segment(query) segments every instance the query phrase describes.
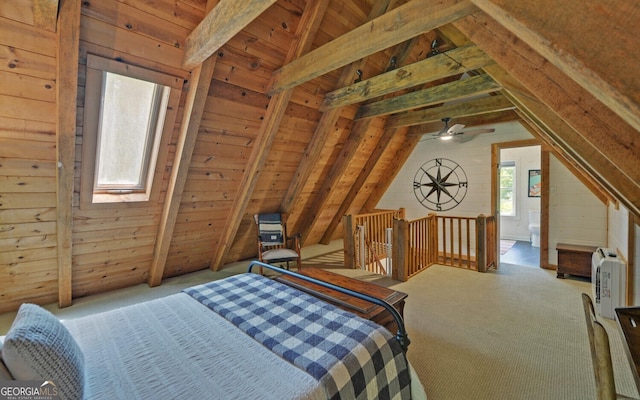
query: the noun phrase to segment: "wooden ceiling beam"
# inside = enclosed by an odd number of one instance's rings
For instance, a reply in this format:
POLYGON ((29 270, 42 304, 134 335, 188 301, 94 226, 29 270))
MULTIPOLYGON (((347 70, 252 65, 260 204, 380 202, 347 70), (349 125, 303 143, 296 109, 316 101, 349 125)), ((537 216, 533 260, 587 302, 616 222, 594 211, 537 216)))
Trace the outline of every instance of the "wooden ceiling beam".
MULTIPOLYGON (((292 95, 293 90, 285 90, 275 95, 270 99, 264 119, 261 125, 241 180, 238 185, 238 191, 235 198, 234 206, 228 215, 222 231, 222 237, 216 242, 213 256, 209 267, 215 271, 220 269, 232 245, 249 203, 272 144, 292 95)), ((327 9, 329 0, 319 0, 308 3, 303 13, 293 42, 286 57, 286 62, 291 62, 307 52, 311 46, 322 19, 327 9)))
POLYGON ((611 165, 611 162, 600 153, 577 132, 550 109, 538 101, 524 97, 516 93, 511 93, 515 102, 519 103, 519 110, 527 114, 531 123, 537 125, 543 131, 556 147, 560 148, 567 158, 573 160, 608 192, 614 194, 618 199, 630 212, 637 214, 640 210, 640 190, 637 182, 632 181, 618 169, 611 165), (618 188, 619 184, 623 185, 623 189, 618 188))
POLYGON ((74 177, 76 134, 79 51, 80 32, 81 0, 65 0, 61 6, 60 13, 57 43, 58 47, 56 73, 57 80, 56 91, 57 114, 56 119, 56 147, 57 167, 56 172, 57 192, 57 212, 56 229, 58 273, 58 303, 60 308, 72 305, 72 249, 74 177))
MULTIPOLYGON (((555 135, 530 112, 523 108, 509 111, 520 120, 522 124, 532 135, 545 144, 547 149, 553 153, 586 187, 590 189, 595 196, 605 203, 609 201, 618 203, 609 192, 602 186, 600 182, 588 173, 574 157, 566 152, 554 139, 555 135)), ((505 93, 511 100, 513 104, 519 104, 523 107, 522 102, 517 98, 538 102, 528 89, 510 75, 500 65, 494 64, 485 68, 486 72, 495 79, 506 89, 505 93)), ((451 40, 458 45, 463 45, 468 43, 469 39, 465 36, 456 28, 450 24, 442 29, 443 33, 451 40)), ((470 124, 457 120, 456 123, 462 123, 468 126, 470 124)))
MULTIPOLYGON (((281 204, 281 212, 286 213, 291 212, 304 187, 316 166, 320 158, 323 146, 329 136, 333 131, 342 111, 339 109, 332 109, 322 114, 310 141, 291 181, 281 204)), ((342 87, 352 80, 357 70, 362 68, 366 62, 366 58, 356 61, 347 66, 342 72, 337 84, 338 87, 342 87)), ((369 20, 374 19, 385 13, 391 7, 393 7, 391 0, 382 0, 376 2, 368 16, 369 20)), ((300 232, 296 226, 293 232, 300 232)))
MULTIPOLYGON (((186 99, 176 151, 164 203, 148 279, 149 286, 153 287, 161 284, 164 272, 182 196, 187 179, 190 165, 205 107, 217 58, 213 56, 206 59, 191 72, 190 84, 186 99)), ((211 10, 218 4, 218 0, 208 0, 207 10, 211 10)))
POLYGON ((570 0, 559 3, 555 0, 543 0, 523 2, 515 2, 511 0, 470 0, 486 13, 575 81, 640 132, 640 81, 636 78, 640 72, 640 52, 628 50, 637 48, 637 41, 640 36, 640 9, 636 3, 622 0, 613 0, 605 5, 599 0, 570 0))
POLYGON ((408 159, 411 154, 418 144, 420 140, 420 136, 416 132, 416 127, 409 127, 404 143, 394 155, 393 159, 396 160, 386 172, 389 177, 390 178, 377 183, 371 191, 369 196, 362 208, 362 212, 372 212, 376 207, 380 200, 387 190, 397 175, 408 159))
MULTIPOLYGON (((515 110, 506 110, 477 115, 457 117, 451 122, 458 124, 463 124, 467 128, 471 127, 495 124, 506 122, 516 121, 520 119, 515 110)), ((440 131, 442 128, 444 123, 441 121, 435 121, 418 125, 408 133, 412 134, 416 133, 421 136, 427 133, 434 133, 440 131)))
POLYGON ((374 19, 318 48, 298 59, 285 65, 274 73, 271 80, 269 94, 274 94, 283 90, 289 89, 375 53, 406 41, 412 38, 477 11, 478 9, 466 0, 441 0, 437 2, 430 0, 413 0, 374 19), (376 38, 368 41, 367 38, 376 38))
MULTIPOLYGON (((570 146, 574 148, 585 169, 596 171, 598 176, 614 185, 623 202, 630 205, 637 211, 640 207, 640 157, 640 141, 637 140, 638 132, 574 81, 530 47, 483 12, 455 21, 454 25, 488 54, 511 76, 568 124, 573 129, 555 133, 570 146)), ((521 94, 520 101, 527 100, 521 94)), ((552 117, 548 115, 545 122, 552 117)), ((499 84, 499 79, 493 76, 499 84)))
POLYGON ((246 0, 242 1, 230 0, 220 0, 216 6, 212 9, 186 39, 183 66, 186 70, 191 70, 200 64, 220 48, 229 40, 248 25, 273 4, 277 0, 246 0))
POLYGON ((483 97, 478 99, 415 111, 408 111, 389 117, 386 127, 395 127, 419 125, 429 122, 440 121, 445 117, 455 118, 465 116, 469 116, 516 109, 515 106, 505 96, 498 94, 499 95, 483 97))
POLYGON ((450 101, 466 99, 475 96, 495 92, 501 90, 501 87, 494 82, 488 75, 481 75, 466 79, 462 79, 425 89, 417 91, 372 103, 361 105, 356 114, 355 119, 362 119, 391 114, 450 101))
MULTIPOLYGON (((332 166, 323 183, 318 195, 311 205, 309 214, 314 216, 312 220, 304 219, 298 225, 303 233, 303 239, 309 233, 317 220, 317 216, 329 202, 331 197, 335 197, 334 190, 338 185, 339 181, 343 178, 361 146, 373 137, 368 133, 373 122, 373 118, 356 122, 346 142, 342 148, 338 159, 332 166)), ((340 204, 321 239, 321 243, 328 244, 331 236, 342 219, 344 214, 342 210, 350 207, 355 197, 354 193, 358 192, 391 141, 390 132, 385 132, 382 139, 378 139, 377 146, 378 150, 369 155, 366 165, 351 186, 350 194, 339 200, 340 204), (382 150, 378 147, 382 145, 382 150)), ((404 64, 412 49, 419 42, 416 37, 406 42, 398 45, 394 50, 398 66, 404 64)), ((339 109, 328 110, 325 114, 331 114, 339 111, 339 109)))
POLYGON ((319 111, 325 111, 332 108, 342 107, 396 92, 440 79, 457 75, 489 65, 494 62, 480 49, 475 44, 450 50, 426 59, 351 85, 336 90, 326 94, 319 111))
POLYGON ((190 87, 187 97, 180 134, 176 148, 176 153, 166 194, 162 213, 148 281, 149 286, 153 287, 161 284, 177 217, 180 209, 180 205, 201 123, 216 62, 217 56, 211 56, 193 70, 190 82, 190 87))
POLYGON ((552 139, 553 133, 548 132, 543 124, 539 124, 536 120, 525 111, 515 110, 521 116, 522 124, 532 135, 545 144, 547 149, 579 180, 604 204, 611 202, 617 204, 617 200, 603 188, 601 184, 585 171, 578 162, 565 152, 563 148, 552 139))
POLYGON ((337 183, 347 170, 356 153, 364 141, 371 138, 367 133, 374 119, 367 119, 356 122, 346 142, 340 150, 338 157, 332 165, 329 172, 323 177, 324 179, 315 199, 305 214, 298 222, 296 231, 302 233, 303 243, 307 239, 318 217, 332 195, 337 183))
MULTIPOLYGON (((333 217, 320 241, 321 244, 329 244, 332 238, 334 232, 339 225, 343 216, 347 214, 356 197, 375 168, 383 154, 387 151, 389 146, 396 135, 402 135, 406 136, 407 127, 397 128, 385 129, 381 138, 373 151, 369 157, 365 165, 361 170, 347 195, 343 200, 338 210, 333 217)), ((387 181, 393 181, 394 176, 386 175, 387 181)))

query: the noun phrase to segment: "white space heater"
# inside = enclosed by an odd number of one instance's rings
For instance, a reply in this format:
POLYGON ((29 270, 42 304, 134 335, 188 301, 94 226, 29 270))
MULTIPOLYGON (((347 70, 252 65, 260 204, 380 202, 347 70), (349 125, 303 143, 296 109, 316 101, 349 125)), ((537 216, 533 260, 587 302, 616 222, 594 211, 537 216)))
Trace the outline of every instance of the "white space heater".
POLYGON ((615 250, 604 248, 599 248, 592 254, 592 293, 596 314, 609 319, 615 319, 615 308, 622 307, 626 305, 625 297, 626 293, 626 264, 620 261, 615 250))

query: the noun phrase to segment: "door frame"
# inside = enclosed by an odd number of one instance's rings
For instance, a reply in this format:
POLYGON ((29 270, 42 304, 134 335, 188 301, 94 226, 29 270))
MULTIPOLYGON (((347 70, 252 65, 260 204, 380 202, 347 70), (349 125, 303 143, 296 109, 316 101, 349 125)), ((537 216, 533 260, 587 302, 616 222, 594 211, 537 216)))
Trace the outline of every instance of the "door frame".
POLYGON ((499 181, 498 177, 500 165, 500 153, 502 149, 535 146, 541 146, 541 196, 540 207, 541 211, 540 222, 540 268, 549 269, 556 269, 549 266, 549 234, 548 230, 549 226, 548 222, 549 210, 549 152, 540 140, 533 139, 508 142, 498 143, 493 143, 491 147, 491 163, 492 167, 491 182, 491 202, 496 220, 497 229, 496 230, 497 238, 496 242, 498 258, 498 266, 500 261, 499 247, 500 245, 500 232, 499 181))

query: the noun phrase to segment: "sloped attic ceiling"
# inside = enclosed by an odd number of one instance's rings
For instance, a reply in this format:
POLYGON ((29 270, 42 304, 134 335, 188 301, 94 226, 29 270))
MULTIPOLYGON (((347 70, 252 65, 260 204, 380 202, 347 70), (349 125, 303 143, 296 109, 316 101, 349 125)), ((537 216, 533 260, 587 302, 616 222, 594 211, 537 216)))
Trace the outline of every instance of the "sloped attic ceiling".
MULTIPOLYGON (((605 5, 596 0, 514 2, 507 0, 378 0, 285 0, 215 1, 181 0, 153 7, 145 2, 118 2, 118 8, 102 2, 78 4, 80 18, 62 4, 59 22, 71 20, 80 26, 80 65, 85 52, 99 48, 84 42, 109 38, 105 25, 153 37, 169 58, 161 64, 188 80, 182 118, 175 140, 175 150, 148 281, 157 285, 162 278, 210 266, 214 270, 231 261, 255 256, 253 213, 282 211, 290 214, 289 230, 303 233, 304 244, 322 243, 340 235, 341 216, 373 208, 424 132, 438 131, 443 117, 471 126, 519 120, 561 157, 580 167, 584 177, 598 183, 633 213, 640 216, 639 98, 638 1, 615 0, 605 5), (139 10, 177 21, 170 31, 144 21, 139 10)), ((60 216, 59 241, 71 236, 71 216, 60 216)), ((73 43, 73 28, 58 31, 62 55, 66 43, 73 43)), ((67 191, 74 172, 66 170, 59 181, 60 191, 67 191)), ((59 156, 73 159, 73 146, 60 146, 59 156)), ((127 51, 141 58, 143 51, 132 44, 127 51)), ((59 102, 59 118, 68 113, 59 102)), ((57 78, 63 83, 67 70, 57 78)))
MULTIPOLYGON (((226 222, 217 259, 223 259, 235 237, 252 231, 247 219, 255 210, 292 212, 291 226, 302 232, 306 244, 327 241, 336 234, 342 214, 373 208, 396 170, 416 144, 416 133, 432 131, 442 117, 464 118, 468 126, 520 118, 561 156, 572 160, 637 215, 640 198, 638 144, 638 82, 632 70, 636 69, 637 5, 619 1, 604 8, 598 1, 559 3, 555 1, 516 2, 506 1, 412 1, 342 2, 320 1, 297 4, 301 15, 296 30, 285 57, 275 61, 274 71, 264 71, 270 79, 264 90, 270 96, 264 121, 258 131, 237 201, 226 222), (290 125, 300 112, 312 124, 301 129, 290 125), (474 98, 451 107, 442 105, 447 99, 474 98), (464 71, 474 76, 471 80, 458 80, 464 71), (274 179, 263 180, 265 176, 281 176, 281 185, 274 179), (290 171, 275 171, 290 162, 290 171), (479 93, 491 93, 491 97, 475 98, 479 93), (600 39, 602 31, 607 31, 607 41, 600 39), (268 197, 262 191, 278 193, 268 197)), ((207 39, 227 30, 229 21, 219 17, 218 26, 208 25, 206 36, 196 29, 187 41, 186 65, 194 66, 217 49, 218 43, 203 51, 207 39)), ((273 2, 257 1, 244 5, 245 10, 256 10, 273 2)), ((275 7, 289 8, 296 2, 277 2, 275 7)), ((222 0, 210 14, 230 4, 222 0)), ((238 247, 247 241, 235 240, 238 247)))

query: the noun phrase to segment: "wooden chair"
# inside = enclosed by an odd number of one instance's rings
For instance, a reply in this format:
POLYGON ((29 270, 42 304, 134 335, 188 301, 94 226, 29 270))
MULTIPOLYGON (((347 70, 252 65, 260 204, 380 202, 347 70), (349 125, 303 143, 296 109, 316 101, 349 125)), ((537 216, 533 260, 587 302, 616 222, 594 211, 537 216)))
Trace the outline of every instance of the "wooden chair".
POLYGON ((258 256, 260 261, 271 264, 286 262, 286 268, 289 269, 289 263, 295 261, 299 270, 301 267, 301 259, 300 234, 295 234, 291 236, 287 236, 286 221, 286 215, 278 213, 270 213, 266 214, 257 214, 253 216, 258 230, 258 236, 257 240, 258 246, 258 256))
POLYGON ((603 325, 597 320, 591 298, 586 294, 582 292, 582 299, 586 322, 593 368, 596 385, 597 395, 597 400, 633 399, 633 398, 618 394, 616 392, 608 335, 603 325))

